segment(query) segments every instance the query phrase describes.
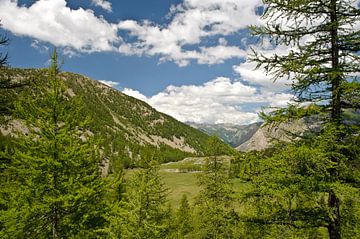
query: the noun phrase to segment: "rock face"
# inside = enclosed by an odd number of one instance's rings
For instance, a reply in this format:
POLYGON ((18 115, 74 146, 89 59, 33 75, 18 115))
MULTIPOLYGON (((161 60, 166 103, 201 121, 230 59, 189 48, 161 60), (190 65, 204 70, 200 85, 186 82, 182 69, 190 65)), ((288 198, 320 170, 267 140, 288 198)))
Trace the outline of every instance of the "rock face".
POLYGON ((221 139, 226 143, 235 148, 242 144, 250 139, 259 128, 262 123, 258 122, 248 125, 243 125, 221 124, 203 124, 187 123, 191 126, 204 132, 209 135, 213 135, 217 136, 221 139))
MULTIPOLYGON (((209 137, 208 135, 180 122, 169 116, 162 113, 158 112, 146 103, 124 94, 117 90, 84 76, 71 73, 61 73, 60 76, 67 86, 66 94, 70 98, 78 96, 82 98, 84 105, 83 113, 92 119, 90 130, 94 135, 101 135, 103 151, 104 155, 109 159, 111 164, 114 160, 136 161, 147 155, 151 155, 156 158, 161 162, 174 161, 180 160, 189 156, 201 156, 204 150, 205 143, 209 137)), ((6 73, 2 72, 8 78, 16 80, 20 79, 24 81, 31 80, 37 84, 46 84, 46 70, 34 69, 7 69, 6 73)), ((0 133, 4 135, 8 135, 15 131, 22 131, 26 130, 18 119, 13 118, 5 121, 0 121, 0 133)), ((11 97, 15 98, 17 94, 21 94, 21 88, 16 91, 7 92, 11 97)))
POLYGON ((320 130, 320 121, 312 117, 307 118, 285 123, 281 123, 277 125, 268 125, 260 127, 254 135, 247 141, 242 144, 236 148, 238 151, 242 151, 244 152, 257 150, 258 151, 263 150, 272 146, 272 140, 276 139, 277 140, 288 142, 295 139, 297 135, 302 135, 309 132, 316 131, 320 130))

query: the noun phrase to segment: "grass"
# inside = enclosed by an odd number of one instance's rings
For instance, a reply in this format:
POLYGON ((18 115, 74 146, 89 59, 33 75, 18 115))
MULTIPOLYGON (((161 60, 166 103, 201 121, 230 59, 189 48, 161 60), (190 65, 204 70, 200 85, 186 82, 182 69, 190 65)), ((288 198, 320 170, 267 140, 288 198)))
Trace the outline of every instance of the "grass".
POLYGON ((197 177, 198 173, 180 173, 168 172, 160 171, 160 175, 161 175, 167 188, 169 188, 169 197, 168 195, 169 203, 173 206, 171 207, 177 208, 183 195, 187 195, 187 197, 190 203, 193 203, 200 190, 199 186, 197 184, 197 177))
MULTIPOLYGON (((195 201, 198 194, 199 194, 200 188, 198 184, 198 176, 203 168, 205 158, 188 158, 181 161, 177 162, 168 163, 160 165, 159 172, 160 176, 162 177, 166 187, 169 189, 169 193, 168 198, 169 202, 173 208, 177 208, 183 195, 185 194, 192 205, 195 201)), ((234 179, 233 184, 235 193, 240 194, 246 190, 246 185, 238 180, 234 179)), ((125 178, 129 179, 134 173, 137 169, 131 169, 126 172, 125 178)), ((225 163, 229 164, 229 157, 224 156, 223 159, 225 163)))

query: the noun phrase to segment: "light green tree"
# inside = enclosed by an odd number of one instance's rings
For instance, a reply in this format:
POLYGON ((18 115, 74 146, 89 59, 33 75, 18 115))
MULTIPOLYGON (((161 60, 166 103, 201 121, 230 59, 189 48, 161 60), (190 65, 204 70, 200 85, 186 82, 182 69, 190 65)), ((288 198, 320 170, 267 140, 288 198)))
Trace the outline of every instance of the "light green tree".
POLYGON ((229 165, 222 161, 220 156, 229 151, 228 150, 220 139, 214 136, 208 140, 206 153, 209 155, 206 160, 203 173, 199 177, 199 185, 201 189, 197 199, 198 225, 197 229, 199 238, 235 238, 233 234, 234 228, 233 220, 234 210, 233 206, 234 200, 231 180, 229 176, 229 165))
POLYGON ((176 219, 174 225, 176 227, 174 231, 175 231, 174 239, 175 238, 191 238, 194 233, 193 234, 194 226, 194 221, 193 216, 192 209, 187 198, 186 194, 184 194, 181 199, 179 207, 174 216, 176 219))
POLYGON ((134 175, 127 181, 125 197, 121 203, 120 208, 121 214, 118 218, 118 222, 120 225, 119 235, 116 235, 117 238, 166 238, 169 232, 169 224, 168 222, 170 214, 168 207, 166 205, 168 190, 165 186, 158 172, 158 167, 155 162, 144 159, 142 168, 135 170, 134 175))

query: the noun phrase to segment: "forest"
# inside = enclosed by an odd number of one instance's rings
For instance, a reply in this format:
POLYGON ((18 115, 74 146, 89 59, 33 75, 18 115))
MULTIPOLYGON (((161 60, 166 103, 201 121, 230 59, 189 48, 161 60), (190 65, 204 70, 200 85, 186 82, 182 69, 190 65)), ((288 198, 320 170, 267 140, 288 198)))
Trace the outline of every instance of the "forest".
MULTIPOLYGON (((260 114, 266 125, 275 128, 284 122, 289 123, 301 119, 309 119, 321 123, 319 128, 302 133, 286 132, 292 140, 284 141, 274 138, 272 147, 261 151, 239 152, 229 147, 216 137, 206 137, 198 133, 199 140, 191 139, 199 145, 203 161, 201 165, 193 163, 181 164, 180 158, 200 156, 189 153, 178 153, 166 147, 162 148, 165 156, 152 153, 153 147, 142 148, 145 152, 139 160, 130 162, 120 154, 110 162, 108 173, 103 174, 104 156, 108 150, 100 146, 103 141, 110 140, 102 135, 89 133, 93 121, 84 108, 84 98, 75 96, 70 98, 69 90, 63 79, 57 50, 52 51, 50 67, 24 85, 21 81, 4 73, 11 68, 6 52, 0 54, 0 94, 1 125, 14 116, 26 125, 26 132, 20 135, 0 135, 0 238, 208 238, 328 238, 332 239, 349 238, 360 238, 360 86, 360 29, 360 8, 351 0, 264 0, 265 8, 261 19, 267 23, 263 26, 251 26, 250 31, 260 41, 268 41, 273 45, 290 46, 292 50, 284 54, 264 54, 255 48, 249 58, 273 77, 274 81, 287 78, 296 101, 285 108, 273 108, 260 114), (184 171, 179 173, 192 180, 196 186, 194 194, 178 192, 175 199, 170 197, 172 191, 177 190, 167 184, 164 168, 174 156, 184 171), (8 92, 17 92, 16 97, 8 92), (46 81, 38 84, 40 78, 46 81)), ((0 45, 8 44, 9 39, 1 37, 0 45)), ((172 135, 171 127, 164 131, 172 135)))

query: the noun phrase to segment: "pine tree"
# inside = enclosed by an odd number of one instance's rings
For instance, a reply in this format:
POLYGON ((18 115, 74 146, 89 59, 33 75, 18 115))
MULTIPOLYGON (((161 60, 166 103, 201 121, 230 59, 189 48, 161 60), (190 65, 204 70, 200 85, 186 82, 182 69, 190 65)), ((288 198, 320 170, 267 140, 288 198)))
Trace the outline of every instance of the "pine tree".
POLYGON ((198 198, 197 206, 199 222, 199 228, 197 228, 199 234, 199 238, 233 238, 233 226, 231 218, 233 213, 233 194, 231 181, 229 175, 229 169, 222 160, 220 156, 224 154, 227 150, 221 140, 214 136, 209 139, 207 146, 207 154, 212 155, 207 158, 203 174, 199 178, 199 185, 201 189, 198 198))
POLYGON ((181 199, 179 208, 176 213, 176 224, 175 222, 176 229, 175 227, 176 234, 175 238, 191 238, 191 234, 194 228, 193 224, 192 213, 191 207, 187 198, 186 194, 184 194, 181 199))
POLYGON ((104 184, 101 178, 99 166, 100 162, 96 143, 87 129, 88 120, 83 117, 81 111, 81 100, 66 95, 66 88, 59 75, 56 49, 52 57, 52 62, 47 74, 47 81, 39 79, 34 86, 29 89, 16 105, 16 114, 26 125, 29 130, 29 134, 20 137, 13 153, 9 155, 10 162, 1 174, 6 176, 6 181, 2 186, 8 190, 0 195, 6 202, 6 210, 2 211, 1 219, 4 229, 0 234, 1 238, 61 238, 96 237, 98 229, 104 226, 105 221, 102 215, 106 209, 103 202, 104 184))
POLYGON ((158 168, 154 161, 149 161, 145 159, 143 163, 143 167, 135 171, 133 176, 129 179, 125 195, 126 198, 123 200, 121 205, 122 215, 118 222, 121 226, 120 235, 116 235, 117 238, 165 238, 168 233, 168 227, 169 211, 166 205, 168 190, 164 185, 162 179, 158 173, 158 168))
MULTIPOLYGON (((360 49, 359 30, 355 28, 360 19, 360 9, 354 0, 327 0, 323 1, 307 0, 264 0, 265 8, 263 18, 266 23, 264 27, 252 27, 253 34, 269 39, 272 44, 288 46, 291 50, 285 55, 274 54, 269 56, 255 51, 252 60, 258 63, 257 67, 263 67, 268 73, 273 74, 274 80, 283 77, 287 77, 292 80, 292 89, 299 103, 310 102, 319 105, 304 108, 294 104, 286 109, 281 109, 264 116, 268 123, 291 120, 314 115, 323 122, 323 127, 320 133, 304 139, 287 147, 276 151, 275 155, 266 162, 262 162, 265 168, 263 172, 272 172, 272 178, 262 177, 255 177, 259 188, 263 185, 272 186, 263 192, 263 198, 278 195, 283 195, 276 200, 274 198, 268 207, 277 206, 283 202, 286 203, 285 194, 296 202, 289 202, 287 207, 297 212, 287 216, 287 222, 295 228, 304 226, 292 222, 296 221, 310 225, 312 220, 318 219, 316 225, 327 228, 329 238, 339 238, 356 229, 345 228, 348 223, 341 213, 347 210, 346 201, 350 198, 344 191, 351 190, 357 196, 359 177, 355 177, 351 171, 359 171, 359 155, 354 148, 359 127, 353 124, 348 124, 345 117, 347 112, 359 109, 360 84, 356 76, 359 72, 360 60, 358 53, 360 49), (300 207, 302 202, 306 202, 304 207, 300 207)), ((284 218, 273 218, 282 214, 273 214, 270 218, 266 219, 264 223, 284 222, 284 218)))

